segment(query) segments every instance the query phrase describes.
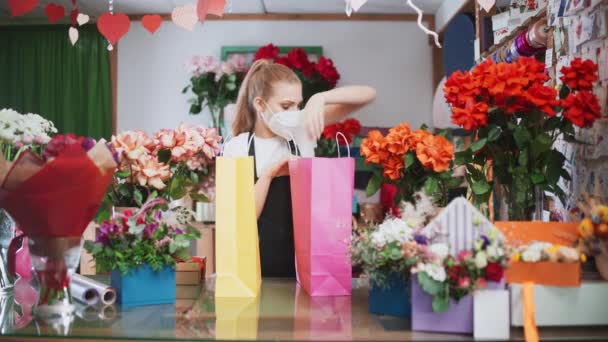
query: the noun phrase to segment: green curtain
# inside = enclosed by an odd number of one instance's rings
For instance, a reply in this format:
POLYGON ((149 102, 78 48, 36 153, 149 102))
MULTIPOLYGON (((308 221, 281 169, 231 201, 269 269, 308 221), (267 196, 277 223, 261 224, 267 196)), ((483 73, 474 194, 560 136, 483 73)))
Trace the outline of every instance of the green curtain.
POLYGON ((107 49, 108 43, 98 32, 94 24, 78 28, 80 37, 75 46, 71 45, 68 36, 68 26, 60 25, 51 26, 0 26, 0 108, 12 108, 22 113, 35 113, 53 121, 60 133, 69 133, 107 139, 112 135, 112 90, 111 86, 109 53, 107 49))

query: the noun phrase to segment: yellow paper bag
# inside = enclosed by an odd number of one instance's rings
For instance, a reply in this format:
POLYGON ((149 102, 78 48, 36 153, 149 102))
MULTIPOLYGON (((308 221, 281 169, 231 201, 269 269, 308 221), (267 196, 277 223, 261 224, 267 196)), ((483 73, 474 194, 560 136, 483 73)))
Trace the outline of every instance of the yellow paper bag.
POLYGON ((258 325, 260 297, 252 298, 215 298, 216 319, 215 330, 216 333, 215 338, 218 340, 256 340, 258 332, 258 325))
POLYGON ((216 282, 215 297, 236 298, 257 297, 260 291, 261 281, 261 272, 254 190, 254 162, 252 157, 231 158, 223 157, 218 157, 216 161, 216 282))

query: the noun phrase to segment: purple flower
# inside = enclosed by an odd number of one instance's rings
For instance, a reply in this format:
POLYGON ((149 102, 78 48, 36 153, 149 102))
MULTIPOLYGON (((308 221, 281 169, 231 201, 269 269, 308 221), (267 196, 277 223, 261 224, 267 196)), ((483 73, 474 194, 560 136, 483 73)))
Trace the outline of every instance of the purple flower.
POLYGON ((158 210, 154 212, 153 216, 154 220, 158 221, 160 222, 162 218, 162 212, 159 210, 158 210))
POLYGON ((154 234, 158 229, 160 225, 159 223, 148 223, 144 229, 143 233, 145 237, 150 238, 152 238, 154 234))
POLYGON ((85 138, 84 138, 81 144, 82 147, 87 151, 88 151, 94 147, 96 143, 96 142, 93 138, 87 137, 85 138))
POLYGON ((107 222, 107 221, 101 224, 96 235, 96 242, 102 243, 105 246, 109 245, 110 241, 110 237, 120 234, 121 230, 118 224, 114 222, 107 222))
POLYGON ((114 160, 117 164, 120 164, 119 155, 115 149, 114 149, 110 143, 106 143, 106 145, 111 152, 114 160))
POLYGON ((184 234, 184 231, 182 229, 175 227, 171 227, 169 231, 171 231, 169 232, 176 235, 180 235, 184 234))
POLYGON ((481 237, 482 241, 483 239, 482 249, 486 249, 487 247, 488 245, 489 247, 490 242, 489 238, 487 236, 483 235, 481 237))
POLYGON ((425 236, 420 234, 416 234, 414 238, 417 244, 422 245, 428 245, 428 240, 425 236))

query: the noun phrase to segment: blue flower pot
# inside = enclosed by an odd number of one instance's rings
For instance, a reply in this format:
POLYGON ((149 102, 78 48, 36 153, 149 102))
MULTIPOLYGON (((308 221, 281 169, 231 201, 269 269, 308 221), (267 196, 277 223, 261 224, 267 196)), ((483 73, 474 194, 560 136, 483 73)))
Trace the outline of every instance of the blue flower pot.
POLYGON ((111 285, 117 292, 117 303, 124 308, 149 305, 170 304, 175 303, 176 295, 175 272, 174 267, 166 266, 160 271, 155 273, 149 265, 145 264, 139 268, 131 271, 124 276, 117 270, 112 271, 111 278, 111 285))
POLYGON ((409 281, 405 280, 402 275, 395 273, 389 273, 385 286, 381 287, 370 283, 368 308, 370 313, 381 315, 401 317, 407 318, 411 317, 411 294, 409 281))

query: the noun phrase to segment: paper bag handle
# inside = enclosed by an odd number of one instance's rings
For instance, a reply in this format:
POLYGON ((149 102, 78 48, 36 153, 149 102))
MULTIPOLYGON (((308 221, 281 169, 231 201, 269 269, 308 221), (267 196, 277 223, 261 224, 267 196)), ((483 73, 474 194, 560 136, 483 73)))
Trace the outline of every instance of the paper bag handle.
POLYGON ((339 137, 342 137, 344 140, 346 144, 345 145, 347 149, 348 157, 349 158, 351 157, 350 146, 346 137, 342 132, 337 132, 336 135, 336 140, 338 156, 340 159, 341 155, 340 148, 339 137))
MULTIPOLYGON (((220 151, 219 156, 223 156, 224 154, 224 150, 227 143, 232 138, 229 134, 225 139, 224 137, 224 141, 222 144, 220 151)), ((251 134, 251 136, 248 140, 247 149, 248 152, 252 143, 255 136, 255 134, 251 134)))

